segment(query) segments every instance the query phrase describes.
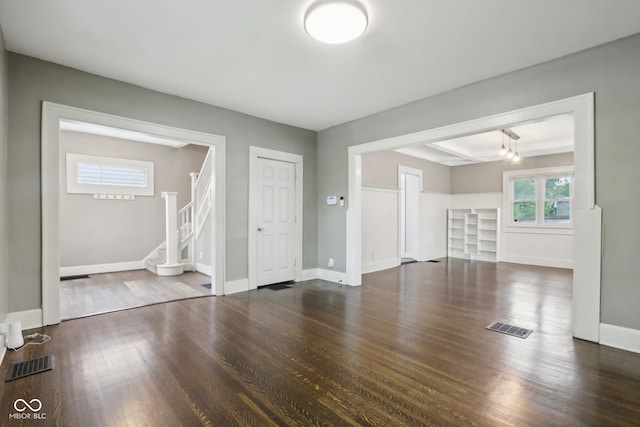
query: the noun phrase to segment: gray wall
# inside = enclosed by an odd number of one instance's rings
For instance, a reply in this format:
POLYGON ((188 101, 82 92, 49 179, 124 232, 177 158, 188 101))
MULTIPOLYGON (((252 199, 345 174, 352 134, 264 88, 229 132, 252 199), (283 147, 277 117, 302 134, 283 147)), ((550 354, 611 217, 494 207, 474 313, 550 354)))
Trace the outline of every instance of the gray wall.
POLYGON ((369 153, 362 156, 362 185, 366 185, 393 188, 398 188, 398 166, 400 165, 423 170, 423 191, 429 192, 450 193, 450 167, 392 151, 381 152, 369 153))
POLYGON ((253 145, 302 155, 304 159, 304 268, 315 268, 317 263, 316 132, 275 123, 221 108, 161 93, 13 53, 9 53, 9 103, 8 190, 8 217, 12 225, 7 236, 11 250, 9 254, 9 308, 13 311, 41 308, 41 259, 40 146, 41 104, 43 100, 62 104, 177 127, 227 136, 226 181, 226 280, 247 278, 248 239, 247 235, 249 146, 253 145))
MULTIPOLYGON (((595 92, 595 127, 596 201, 603 210, 605 235, 602 271, 602 322, 640 330, 637 303, 640 299, 640 282, 637 278, 636 260, 640 247, 640 228, 630 223, 640 209, 637 187, 640 180, 640 120, 640 34, 634 36, 515 72, 483 81, 322 131, 318 136, 318 200, 328 194, 348 194, 347 147, 359 144, 478 118, 591 92, 595 92)), ((318 206, 319 218, 318 265, 325 265, 329 256, 335 259, 337 271, 345 271, 345 251, 346 210, 332 210, 320 202, 318 206)))
POLYGON ((9 290, 8 285, 8 273, 7 269, 8 263, 8 240, 7 236, 8 230, 7 219, 8 215, 7 192, 7 96, 8 92, 7 53, 1 27, 0 30, 0 323, 3 322, 8 311, 9 290))
POLYGON ((466 165, 451 167, 451 194, 503 192, 503 172, 508 171, 560 166, 574 165, 573 153, 562 153, 558 154, 523 158, 520 162, 516 164, 506 161, 499 161, 466 165))
POLYGON ((177 203, 179 210, 190 201, 191 183, 190 172, 199 172, 207 152, 207 147, 193 145, 177 148, 76 132, 62 131, 60 138, 60 259, 60 266, 65 267, 138 261, 144 259, 148 254, 165 240, 165 202, 161 195, 163 191, 178 192, 177 203), (91 194, 66 194, 66 153, 83 154, 154 162, 154 196, 136 196, 135 200, 95 200, 91 194))

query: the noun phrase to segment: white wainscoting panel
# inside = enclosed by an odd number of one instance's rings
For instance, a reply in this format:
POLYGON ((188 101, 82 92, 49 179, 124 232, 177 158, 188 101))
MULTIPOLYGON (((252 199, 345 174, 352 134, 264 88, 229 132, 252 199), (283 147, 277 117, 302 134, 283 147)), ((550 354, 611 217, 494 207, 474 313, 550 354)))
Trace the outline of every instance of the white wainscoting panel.
POLYGON ((419 261, 424 261, 447 256, 447 213, 450 203, 450 195, 442 193, 432 193, 424 192, 421 194, 422 212, 421 242, 420 245, 421 252, 419 261))
POLYGON ((573 235, 559 234, 533 234, 509 232, 503 232, 501 241, 502 249, 502 256, 501 261, 523 264, 545 266, 550 267, 569 268, 573 268, 573 235))
POLYGON ((479 193, 457 194, 450 194, 450 209, 483 208, 502 208, 502 192, 492 192, 490 193, 479 193))

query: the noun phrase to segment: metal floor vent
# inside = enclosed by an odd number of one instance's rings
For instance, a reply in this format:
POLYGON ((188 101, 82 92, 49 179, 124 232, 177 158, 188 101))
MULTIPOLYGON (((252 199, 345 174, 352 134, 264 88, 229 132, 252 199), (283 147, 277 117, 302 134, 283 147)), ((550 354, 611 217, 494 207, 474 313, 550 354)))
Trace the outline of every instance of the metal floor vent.
POLYGON ((54 355, 48 355, 14 364, 9 369, 9 374, 5 381, 7 382, 31 375, 54 369, 54 355))
POLYGON ((499 322, 495 322, 485 328, 490 330, 525 339, 534 331, 532 330, 523 328, 508 324, 501 323, 499 322))
POLYGON ((439 263, 442 261, 438 260, 429 260, 426 262, 435 263, 439 263))
POLYGON ((81 279, 88 279, 91 277, 88 275, 73 275, 71 276, 66 276, 60 277, 60 281, 67 281, 81 279))

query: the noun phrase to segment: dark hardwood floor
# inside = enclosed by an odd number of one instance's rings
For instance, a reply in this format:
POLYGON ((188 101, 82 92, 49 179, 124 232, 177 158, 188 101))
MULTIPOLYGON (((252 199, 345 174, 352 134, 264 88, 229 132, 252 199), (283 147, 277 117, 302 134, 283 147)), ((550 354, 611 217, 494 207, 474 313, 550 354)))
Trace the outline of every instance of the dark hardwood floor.
POLYGON ((43 354, 55 354, 55 370, 2 384, 0 395, 0 416, 6 425, 125 426, 331 425, 558 426, 640 426, 640 355, 571 338, 571 271, 503 263, 495 264, 452 259, 438 263, 415 263, 364 276, 363 287, 356 288, 315 280, 278 291, 265 289, 222 297, 190 299, 69 321, 44 329, 53 339, 45 345, 8 353, 0 371, 5 377, 9 364, 43 354), (40 399, 46 420, 8 420, 16 399, 40 399), (533 329, 534 333, 525 340, 483 329, 495 320, 533 329))

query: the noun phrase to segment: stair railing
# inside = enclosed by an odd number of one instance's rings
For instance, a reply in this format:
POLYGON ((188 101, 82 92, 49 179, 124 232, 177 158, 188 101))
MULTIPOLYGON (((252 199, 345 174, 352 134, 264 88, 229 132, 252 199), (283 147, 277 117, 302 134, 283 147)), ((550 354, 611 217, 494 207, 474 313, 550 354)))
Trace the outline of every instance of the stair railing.
POLYGON ((177 255, 178 259, 183 260, 182 253, 187 248, 187 259, 195 269, 196 263, 196 242, 202 231, 206 220, 211 210, 213 202, 212 192, 213 174, 213 148, 209 148, 200 171, 191 173, 191 201, 179 210, 175 211, 175 201, 177 193, 169 193, 163 192, 162 196, 167 199, 166 214, 166 230, 167 238, 165 245, 168 254, 177 255))
MULTIPOLYGON (((213 180, 214 148, 209 148, 207 154, 200 171, 197 175, 192 190, 194 206, 194 240, 200 236, 207 217, 210 213, 213 202, 211 192, 213 180)), ((192 180, 193 183, 193 175, 192 180)))

